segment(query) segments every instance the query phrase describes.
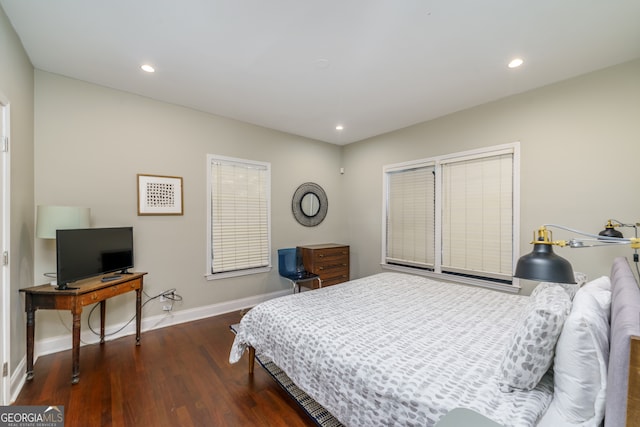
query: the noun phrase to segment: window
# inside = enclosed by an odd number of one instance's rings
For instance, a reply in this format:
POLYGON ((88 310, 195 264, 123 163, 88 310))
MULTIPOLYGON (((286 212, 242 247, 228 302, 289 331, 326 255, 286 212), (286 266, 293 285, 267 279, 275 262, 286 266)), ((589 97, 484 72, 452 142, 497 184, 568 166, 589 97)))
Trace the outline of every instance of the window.
POLYGON ((384 166, 384 208, 383 265, 392 268, 398 267, 427 275, 452 276, 463 282, 501 288, 505 285, 512 289, 512 270, 519 245, 518 232, 519 144, 514 143, 495 147, 392 165, 384 166))
POLYGON ((419 267, 435 267, 435 171, 433 165, 426 164, 422 166, 403 168, 399 170, 392 170, 388 172, 388 200, 386 224, 387 228, 387 262, 391 262, 419 267))
POLYGON ((270 252, 270 163, 208 155, 208 233, 209 238, 207 262, 208 266, 207 278, 214 279, 267 271, 271 268, 270 252))

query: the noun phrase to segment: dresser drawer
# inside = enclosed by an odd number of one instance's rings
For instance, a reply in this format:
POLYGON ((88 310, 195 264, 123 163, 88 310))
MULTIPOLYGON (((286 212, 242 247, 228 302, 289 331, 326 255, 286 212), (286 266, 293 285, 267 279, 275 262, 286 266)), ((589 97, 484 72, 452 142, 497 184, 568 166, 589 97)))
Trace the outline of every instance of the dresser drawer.
POLYGON ((140 289, 142 286, 142 278, 138 278, 126 282, 97 289, 89 293, 86 293, 79 295, 80 301, 83 306, 86 305, 99 302, 107 299, 133 290, 140 289))
POLYGON ((349 267, 348 260, 348 256, 337 257, 324 259, 314 264, 313 273, 320 275, 323 280, 339 276, 348 280, 348 273, 349 267))
POLYGON ((326 279, 322 279, 322 287, 325 287, 345 282, 349 280, 345 275, 341 275, 337 277, 333 277, 326 279))
POLYGON ((338 248, 333 248, 318 250, 311 251, 313 262, 319 265, 348 262, 349 254, 349 247, 340 247, 338 248))

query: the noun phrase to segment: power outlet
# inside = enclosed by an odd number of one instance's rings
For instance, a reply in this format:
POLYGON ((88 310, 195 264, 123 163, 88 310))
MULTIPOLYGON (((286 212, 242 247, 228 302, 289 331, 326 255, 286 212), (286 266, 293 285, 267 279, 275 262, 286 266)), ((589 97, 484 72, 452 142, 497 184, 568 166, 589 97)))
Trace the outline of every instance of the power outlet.
POLYGON ((161 295, 160 296, 159 301, 162 302, 166 302, 167 300, 166 296, 163 294, 161 295))
POLYGON ((162 307, 164 311, 171 311, 172 308, 171 305, 163 305, 163 307, 162 307))

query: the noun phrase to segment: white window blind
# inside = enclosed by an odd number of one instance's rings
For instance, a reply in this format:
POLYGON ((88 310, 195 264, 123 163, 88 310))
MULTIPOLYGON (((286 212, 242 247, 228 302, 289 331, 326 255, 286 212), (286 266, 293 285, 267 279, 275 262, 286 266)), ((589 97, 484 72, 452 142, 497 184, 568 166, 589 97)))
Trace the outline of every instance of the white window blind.
POLYGON ((210 270, 212 274, 243 271, 270 266, 270 232, 269 209, 270 181, 270 165, 266 163, 216 157, 210 157, 210 217, 211 231, 210 270))
POLYGON ((499 286, 512 283, 512 265, 519 240, 513 231, 519 227, 518 214, 518 185, 519 144, 514 143, 499 146, 387 166, 383 167, 384 195, 383 265, 412 269, 417 273, 428 275, 454 275, 466 283, 499 286))
POLYGON ((388 177, 387 236, 387 262, 393 263, 398 262, 411 265, 433 267, 435 254, 434 246, 435 218, 434 206, 435 194, 435 175, 433 166, 426 166, 391 172, 388 177))
POLYGON ((513 216, 513 154, 504 154, 495 156, 442 164, 442 270, 447 271, 488 275, 494 277, 510 278, 512 274, 513 216))

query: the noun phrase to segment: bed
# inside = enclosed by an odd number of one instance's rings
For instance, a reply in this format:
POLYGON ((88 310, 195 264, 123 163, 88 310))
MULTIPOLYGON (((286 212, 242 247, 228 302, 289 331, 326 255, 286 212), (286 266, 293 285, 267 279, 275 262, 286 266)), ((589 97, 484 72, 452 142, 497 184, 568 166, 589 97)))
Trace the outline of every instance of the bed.
POLYGON ((512 295, 479 288, 440 282, 403 273, 383 273, 330 287, 270 300, 251 309, 242 319, 230 352, 230 363, 236 363, 245 351, 249 351, 251 373, 255 352, 273 361, 302 389, 346 426, 404 425, 433 426, 453 408, 469 408, 505 426, 598 426, 606 410, 605 427, 625 426, 625 414, 630 425, 640 425, 637 397, 630 395, 627 409, 627 383, 633 391, 639 388, 640 344, 631 336, 640 335, 640 293, 625 258, 615 259, 611 275, 574 287, 543 283, 537 286, 531 296, 512 295))

